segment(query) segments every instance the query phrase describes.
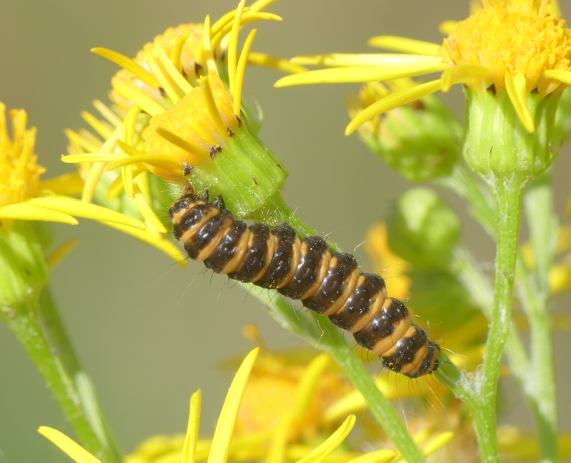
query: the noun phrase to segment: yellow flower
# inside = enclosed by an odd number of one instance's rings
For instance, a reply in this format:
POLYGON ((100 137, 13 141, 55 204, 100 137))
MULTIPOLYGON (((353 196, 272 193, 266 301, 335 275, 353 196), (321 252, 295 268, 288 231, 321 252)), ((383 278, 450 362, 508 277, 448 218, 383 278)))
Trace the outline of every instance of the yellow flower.
POLYGON ((134 230, 144 230, 144 225, 138 220, 99 206, 88 204, 69 196, 81 188, 81 181, 77 176, 66 174, 43 182, 39 177, 45 172, 45 168, 38 164, 35 152, 35 128, 27 128, 27 113, 23 110, 11 110, 10 115, 12 129, 10 133, 6 116, 6 106, 0 102, 0 220, 4 226, 15 220, 60 222, 74 225, 78 223, 76 217, 93 219, 110 226, 118 226, 134 230))
MULTIPOLYGON (((64 162, 93 163, 89 171, 85 195, 91 197, 104 169, 110 170, 118 168, 122 170, 121 182, 115 184, 113 190, 116 195, 122 185, 128 194, 137 188, 135 178, 147 169, 163 178, 185 184, 189 169, 207 162, 224 147, 227 140, 240 124, 241 98, 245 68, 250 56, 250 50, 256 31, 252 30, 246 39, 242 51, 238 52, 238 35, 242 26, 256 20, 280 21, 280 16, 261 11, 275 0, 258 0, 248 7, 243 0, 236 9, 224 15, 212 25, 208 15, 203 24, 187 24, 169 29, 144 46, 134 59, 104 48, 94 48, 94 52, 116 63, 123 68, 112 78, 112 109, 99 102, 94 103, 103 120, 86 113, 84 117, 97 135, 86 131, 78 132, 68 131, 71 154, 63 157, 64 162), (221 75, 227 75, 228 87, 223 81, 221 75), (219 67, 226 63, 226 69, 219 71, 219 67)), ((285 66, 281 60, 273 60, 258 52, 253 60, 259 64, 285 66)))
MULTIPOLYGON (((188 177, 195 166, 194 175, 214 176, 218 185, 233 186, 226 179, 218 181, 219 173, 212 173, 213 159, 232 142, 239 144, 237 131, 251 122, 240 106, 246 64, 250 61, 263 65, 283 67, 296 71, 281 60, 258 53, 251 59, 250 51, 256 31, 250 31, 239 53, 238 38, 241 27, 253 21, 265 20, 278 21, 281 17, 262 11, 274 0, 257 0, 249 7, 242 0, 236 9, 224 15, 212 24, 208 15, 203 24, 187 24, 169 29, 144 46, 134 59, 105 48, 94 48, 94 52, 116 63, 123 68, 112 78, 111 105, 96 100, 93 104, 100 116, 85 112, 81 114, 92 130, 66 131, 69 139, 68 155, 61 158, 64 162, 77 164, 85 183, 82 198, 90 203, 98 192, 97 200, 112 201, 120 197, 136 208, 150 231, 154 233, 157 243, 168 231, 162 219, 170 202, 188 185, 188 177)), ((244 176, 250 182, 259 181, 260 191, 273 193, 283 181, 286 175, 264 148, 257 149, 274 164, 269 170, 264 168, 244 176), (265 181, 264 174, 271 176, 275 171, 283 180, 265 181)), ((261 206, 250 188, 242 197, 255 210, 261 206)), ((234 173, 240 170, 231 165, 227 170, 234 173)), ((232 198, 228 198, 227 205, 232 206, 232 198)))
MULTIPOLYGON (((563 293, 571 289, 571 226, 568 225, 560 227, 555 248, 555 256, 556 260, 552 263, 549 273, 549 284, 551 292, 555 295, 563 293)), ((527 243, 522 246, 521 251, 527 265, 532 269, 535 265, 535 258, 531 243, 527 243)))
MULTIPOLYGON (((245 357, 232 382, 220 413, 212 440, 198 440, 201 405, 201 391, 196 391, 191 398, 187 431, 184 439, 154 438, 141 446, 134 454, 127 456, 127 463, 173 462, 190 463, 206 460, 210 463, 224 462, 230 459, 249 457, 259 458, 267 453, 267 449, 260 440, 251 438, 247 441, 233 438, 236 422, 247 383, 258 354, 258 349, 254 349, 245 357)), ((351 414, 332 435, 314 449, 307 449, 304 455, 295 459, 306 463, 321 461, 340 446, 351 431, 355 423, 355 417, 351 414)), ((67 436, 53 428, 42 426, 38 431, 77 463, 101 463, 100 461, 67 436)))
POLYGON ((402 53, 358 54, 334 54, 298 57, 292 61, 298 64, 329 66, 328 68, 287 76, 275 83, 277 87, 305 84, 351 82, 391 81, 402 78, 441 73, 437 79, 392 92, 375 102, 353 117, 346 130, 349 135, 365 122, 382 113, 439 91, 447 91, 452 85, 463 84, 475 90, 485 91, 491 88, 498 92, 506 92, 523 126, 531 133, 536 128, 527 101, 528 94, 536 93, 542 98, 571 85, 571 31, 560 16, 556 2, 549 0, 483 0, 474 7, 470 16, 465 20, 447 25, 448 36, 441 45, 402 37, 382 36, 370 38, 369 45, 392 50, 402 53))
POLYGON ((375 271, 383 275, 391 289, 391 295, 400 299, 408 299, 411 283, 407 273, 411 265, 395 253, 389 247, 387 230, 385 223, 379 223, 372 226, 367 234, 366 241, 366 248, 369 255, 373 261, 375 271))
MULTIPOLYGON (((301 418, 310 399, 319 391, 315 386, 322 381, 321 373, 329 368, 327 357, 319 356, 314 359, 299 378, 296 388, 290 392, 296 399, 290 408, 279 411, 281 417, 277 423, 265 422, 262 427, 256 427, 247 431, 243 427, 244 415, 253 411, 247 403, 252 397, 248 398, 248 389, 255 378, 255 368, 275 368, 275 359, 265 353, 254 367, 259 349, 254 349, 244 359, 233 380, 225 400, 212 438, 199 439, 199 428, 201 401, 201 391, 194 392, 190 400, 190 407, 186 436, 155 436, 145 441, 131 454, 125 458, 126 463, 193 463, 201 460, 210 463, 233 461, 254 461, 263 459, 272 463, 295 461, 306 463, 331 462, 365 463, 374 461, 379 463, 400 461, 396 450, 383 448, 366 453, 350 448, 355 447, 347 443, 341 446, 355 425, 355 416, 350 414, 328 435, 306 436, 302 438, 304 422, 292 418, 301 418)), ((55 429, 43 426, 38 431, 77 463, 102 463, 68 437, 55 429)), ((444 447, 453 438, 453 432, 423 431, 414 436, 426 455, 430 455, 444 447)), ((262 408, 265 402, 255 407, 255 413, 265 413, 262 408)))

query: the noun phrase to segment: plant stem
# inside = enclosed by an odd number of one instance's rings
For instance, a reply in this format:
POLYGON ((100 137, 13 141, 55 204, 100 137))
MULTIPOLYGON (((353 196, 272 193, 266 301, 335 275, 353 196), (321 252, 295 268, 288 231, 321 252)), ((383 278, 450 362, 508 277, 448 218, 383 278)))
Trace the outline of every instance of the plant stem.
MULTIPOLYGON (((395 411, 389 400, 383 395, 376 385, 372 377, 356 354, 352 346, 348 344, 343 335, 331 322, 328 318, 309 312, 298 314, 288 301, 280 296, 273 295, 249 285, 255 295, 271 309, 271 314, 291 332, 301 335, 319 348, 330 353, 355 387, 359 390, 366 401, 369 409, 377 421, 400 452, 405 460, 410 463, 425 462, 425 456, 415 443, 402 420, 395 411)), ((304 236, 317 234, 314 230, 299 219, 283 200, 280 195, 275 195, 267 204, 265 208, 257 212, 253 217, 271 225, 287 222, 293 227, 298 234, 304 236)))
POLYGON ((494 303, 482 369, 482 377, 477 389, 483 405, 478 411, 481 415, 480 419, 475 419, 475 425, 480 447, 482 461, 489 462, 499 462, 496 431, 497 391, 503 352, 510 332, 511 322, 512 296, 518 250, 519 225, 521 205, 521 192, 524 181, 515 175, 511 177, 496 181, 494 185, 494 191, 496 199, 496 270, 494 303))
POLYGON ((50 346, 38 322, 33 315, 34 310, 15 310, 12 316, 4 318, 8 326, 18 339, 30 357, 44 381, 55 397, 59 405, 85 448, 105 462, 113 462, 118 461, 113 455, 101 446, 98 436, 92 427, 81 404, 81 400, 74 379, 65 367, 61 358, 50 346))
MULTIPOLYGON (((545 175, 532 184, 526 196, 526 209, 536 264, 537 277, 535 281, 520 256, 517 265, 517 285, 522 305, 528 315, 531 334, 531 361, 527 356, 521 339, 513 323, 506 346, 506 353, 512 370, 519 382, 522 390, 528 400, 536 421, 542 457, 554 462, 559 461, 555 384, 552 348, 552 336, 548 306, 549 290, 548 275, 553 257, 556 226, 554 222, 551 181, 549 175, 545 175), (530 381, 530 371, 534 372, 532 381, 530 381)), ((490 200, 472 174, 464 167, 458 165, 452 177, 441 183, 463 197, 470 203, 473 216, 477 219, 491 236, 495 236, 494 212, 490 200)), ((492 306, 491 288, 486 289, 486 280, 468 254, 456 253, 460 277, 478 298, 478 302, 489 319, 490 313, 485 309, 492 306)))
POLYGON ((531 361, 534 374, 528 383, 527 392, 534 397, 533 410, 539 435, 541 454, 545 461, 554 462, 560 461, 557 431, 557 415, 552 332, 549 298, 550 294, 549 281, 549 272, 553 258, 557 232, 557 226, 553 212, 551 178, 546 174, 532 185, 525 199, 526 210, 535 260, 536 285, 532 279, 524 262, 518 266, 526 301, 525 308, 529 319, 531 336, 531 361))
POLYGON ((69 378, 73 378, 74 386, 86 417, 92 430, 97 436, 99 446, 106 456, 106 462, 120 462, 122 458, 105 418, 101 410, 93 387, 82 367, 62 321, 57 307, 49 289, 45 288, 42 292, 40 299, 40 307, 39 314, 42 331, 45 335, 45 340, 54 356, 61 362, 62 369, 69 378))

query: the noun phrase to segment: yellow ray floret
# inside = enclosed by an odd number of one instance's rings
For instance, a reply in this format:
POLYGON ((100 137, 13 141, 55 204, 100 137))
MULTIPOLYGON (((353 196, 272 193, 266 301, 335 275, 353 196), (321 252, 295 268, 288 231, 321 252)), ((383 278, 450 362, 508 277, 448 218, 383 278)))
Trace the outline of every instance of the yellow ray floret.
POLYGON ((348 135, 368 120, 394 107, 438 91, 447 91, 452 85, 463 84, 479 91, 506 91, 523 126, 530 132, 536 130, 527 99, 533 93, 542 98, 571 84, 571 30, 566 27, 556 3, 549 0, 524 0, 511 2, 500 0, 483 0, 475 3, 471 14, 466 20, 449 23, 445 28, 448 37, 440 44, 393 36, 380 36, 369 39, 369 45, 399 52, 401 54, 332 54, 296 57, 291 61, 297 64, 328 67, 285 77, 276 82, 276 87, 323 83, 390 81, 397 78, 419 76, 442 72, 440 86, 434 81, 428 84, 419 84, 422 90, 398 96, 378 104, 374 104, 355 116, 346 131, 348 135))

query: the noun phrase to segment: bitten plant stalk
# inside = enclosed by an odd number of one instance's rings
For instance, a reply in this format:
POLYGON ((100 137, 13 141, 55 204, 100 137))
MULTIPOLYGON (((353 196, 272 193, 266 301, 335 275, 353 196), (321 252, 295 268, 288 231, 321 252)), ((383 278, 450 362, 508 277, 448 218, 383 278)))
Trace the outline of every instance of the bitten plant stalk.
MULTIPOLYGON (((87 128, 65 131, 70 144, 61 161, 77 170, 47 181, 35 153, 35 129, 27 129, 25 111, 12 111, 9 124, 0 105, 0 318, 16 336, 52 393, 74 432, 74 438, 46 425, 38 432, 77 463, 133 463, 258 461, 283 462, 436 462, 526 460, 558 463, 571 456, 571 436, 559 430, 552 333, 558 327, 555 296, 571 289, 571 229, 555 215, 552 170, 561 146, 570 136, 571 36, 555 0, 482 0, 473 2, 467 19, 442 22, 443 40, 440 44, 393 36, 374 36, 368 43, 391 53, 331 53, 286 59, 254 51, 255 29, 240 37, 251 23, 283 21, 269 9, 274 0, 243 1, 220 18, 168 28, 131 57, 107 48, 93 48, 94 53, 118 65, 107 101, 94 100, 95 113, 83 112, 87 128), (52 248, 48 222, 76 225, 79 217, 95 220, 153 246, 183 265, 186 257, 172 241, 168 210, 178 197, 191 193, 203 203, 191 211, 170 210, 176 233, 194 259, 191 243, 197 236, 235 265, 242 265, 264 246, 263 276, 274 260, 290 265, 292 278, 313 278, 298 272, 309 252, 302 246, 283 247, 276 233, 258 239, 253 231, 234 243, 238 219, 253 222, 257 231, 288 222, 299 240, 321 234, 297 215, 282 193, 289 171, 259 133, 262 126, 241 96, 248 67, 263 66, 288 75, 277 79, 276 87, 316 84, 360 83, 363 87, 349 99, 347 135, 355 133, 381 162, 379 170, 390 169, 413 183, 381 223, 372 223, 366 248, 379 274, 391 271, 387 293, 404 300, 440 348, 438 361, 405 386, 398 372, 418 371, 429 345, 416 321, 405 326, 388 304, 375 304, 377 294, 353 281, 364 276, 332 272, 340 284, 337 313, 353 319, 348 331, 370 330, 376 342, 371 348, 389 368, 373 375, 354 346, 326 315, 298 309, 271 285, 267 290, 246 282, 242 287, 259 299, 282 327, 307 342, 303 353, 271 352, 254 326, 244 330, 257 347, 245 356, 231 384, 212 437, 200 439, 201 392, 192 394, 185 437, 152 437, 128 455, 121 455, 90 381, 78 359, 48 284, 52 267, 73 247, 68 243, 52 248), (455 194, 495 244, 495 268, 491 273, 462 242, 461 219, 440 194, 443 189, 455 194), (532 434, 514 425, 498 425, 502 399, 498 389, 507 376, 514 377, 535 420, 532 434), (462 123, 436 94, 460 85, 465 95, 465 117, 462 123), (227 228, 210 220, 222 208, 235 217, 227 228), (521 223, 527 223, 529 243, 520 240, 521 223)), ((320 272, 310 283, 327 294, 326 268, 314 265, 320 272)), ((326 243, 332 253, 340 251, 334 242, 326 243)))

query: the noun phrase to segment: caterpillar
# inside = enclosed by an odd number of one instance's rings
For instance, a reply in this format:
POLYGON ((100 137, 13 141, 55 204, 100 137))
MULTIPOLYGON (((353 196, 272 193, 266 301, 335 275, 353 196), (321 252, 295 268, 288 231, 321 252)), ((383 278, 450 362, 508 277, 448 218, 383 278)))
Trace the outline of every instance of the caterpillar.
POLYGON ((248 224, 235 218, 224 206, 222 198, 212 201, 192 193, 183 196, 175 202, 169 210, 175 238, 182 243, 189 257, 202 262, 214 272, 226 274, 229 278, 275 290, 290 298, 300 300, 305 307, 329 317, 335 325, 352 333, 358 344, 378 355, 387 368, 412 378, 418 377, 434 372, 439 366, 440 346, 428 339, 425 331, 413 322, 405 305, 399 299, 388 297, 384 280, 380 275, 360 272, 355 257, 347 253, 331 252, 323 238, 316 236, 300 238, 287 223, 272 228, 260 223, 248 224))

